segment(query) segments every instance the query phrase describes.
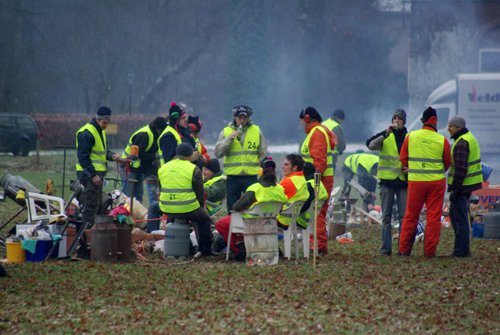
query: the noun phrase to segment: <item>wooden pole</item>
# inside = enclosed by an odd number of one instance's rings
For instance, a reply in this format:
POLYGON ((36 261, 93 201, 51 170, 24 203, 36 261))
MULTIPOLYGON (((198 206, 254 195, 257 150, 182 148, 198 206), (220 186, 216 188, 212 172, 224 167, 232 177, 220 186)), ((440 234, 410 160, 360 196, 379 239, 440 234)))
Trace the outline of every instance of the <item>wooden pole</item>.
POLYGON ((313 232, 314 240, 313 261, 313 268, 316 268, 316 260, 318 252, 318 247, 317 242, 318 244, 317 235, 317 226, 318 206, 318 202, 319 190, 321 179, 321 173, 320 173, 316 171, 314 175, 314 191, 315 195, 314 210, 314 227, 313 232))

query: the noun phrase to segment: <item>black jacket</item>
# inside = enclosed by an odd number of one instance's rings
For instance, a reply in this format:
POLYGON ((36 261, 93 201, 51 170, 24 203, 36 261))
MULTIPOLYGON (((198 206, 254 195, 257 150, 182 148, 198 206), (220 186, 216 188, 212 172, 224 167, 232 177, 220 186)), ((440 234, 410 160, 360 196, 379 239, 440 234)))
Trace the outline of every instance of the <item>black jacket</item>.
MULTIPOLYGON (((174 158, 176 150, 177 146, 177 141, 175 137, 170 132, 160 139, 160 146, 162 150, 164 162, 165 164, 174 158)), ((177 126, 177 130, 183 142, 190 144, 195 149, 196 144, 188 128, 178 127, 177 126)), ((175 128, 172 124, 171 126, 175 128)))
POLYGON ((149 135, 145 132, 141 132, 132 137, 132 145, 137 145, 139 148, 139 158, 141 161, 141 166, 137 169, 132 168, 132 171, 142 173, 149 175, 156 174, 156 165, 155 167, 156 154, 158 151, 158 139, 159 135, 152 126, 150 123, 149 127, 153 134, 153 141, 152 145, 150 149, 146 151, 148 145, 149 139, 149 135))
MULTIPOLYGON (((404 128, 397 130, 393 130, 393 135, 394 133, 397 148, 399 154, 400 152, 405 138, 408 132, 405 126, 404 128)), ((394 188, 407 188, 407 181, 403 181, 398 178, 393 179, 395 180, 390 180, 384 179, 380 180, 379 184, 394 188)), ((371 150, 375 150, 370 147, 374 142, 381 141, 385 140, 386 136, 386 130, 384 130, 367 139, 366 146, 371 150)))
MULTIPOLYGON (((86 130, 78 134, 78 139, 77 156, 79 164, 83 167, 83 171, 77 171, 77 178, 83 182, 92 178, 92 176, 99 175, 102 179, 106 173, 104 172, 97 172, 92 164, 90 157, 91 151, 95 143, 94 137, 90 132, 86 130)), ((102 130, 94 117, 89 123, 96 127, 97 130, 102 140, 102 130)), ((106 147, 106 158, 108 161, 112 161, 112 157, 114 153, 110 151, 106 147)))

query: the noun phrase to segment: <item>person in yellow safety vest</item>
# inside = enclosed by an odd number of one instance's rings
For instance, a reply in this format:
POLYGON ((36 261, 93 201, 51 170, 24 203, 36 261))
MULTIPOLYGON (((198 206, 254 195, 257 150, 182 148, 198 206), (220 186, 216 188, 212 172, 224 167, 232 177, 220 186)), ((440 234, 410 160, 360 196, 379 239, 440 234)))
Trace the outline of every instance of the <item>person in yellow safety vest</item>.
POLYGON ((188 118, 188 126, 190 130, 192 136, 195 142, 195 151, 199 152, 200 162, 202 166, 203 166, 209 162, 211 158, 206 148, 202 143, 199 138, 199 134, 203 126, 203 122, 199 121, 199 116, 195 116, 189 115, 188 118))
POLYGON ((423 113, 421 119, 423 125, 421 129, 410 132, 405 139, 400 154, 400 160, 403 166, 403 170, 408 172, 408 186, 406 208, 400 235, 398 255, 410 256, 421 211, 425 203, 427 211, 424 238, 424 257, 434 257, 440 239, 441 225, 441 218, 446 187, 445 173, 450 166, 451 158, 449 141, 442 135, 437 132, 437 126, 438 120, 436 110, 429 106, 423 113))
MULTIPOLYGON (((287 200, 282 210, 285 210, 289 207, 296 201, 306 201, 309 197, 309 193, 303 171, 304 161, 300 155, 296 154, 287 154, 283 162, 282 169, 285 177, 281 180, 280 184, 284 189, 287 200)), ((290 224, 292 219, 291 214, 282 214, 277 215, 278 226, 286 230, 290 224)))
MULTIPOLYGON (((160 167, 175 157, 176 147, 181 143, 189 143, 194 149, 196 145, 195 141, 191 135, 188 125, 188 115, 184 106, 176 103, 172 102, 169 111, 168 125, 161 134, 158 140, 158 152, 160 160, 160 167)), ((198 160, 198 152, 195 152, 195 156, 192 161, 198 160)))
POLYGON ((193 225, 199 245, 199 251, 202 257, 212 255, 211 251, 212 237, 211 226, 213 222, 204 206, 204 198, 203 179, 201 170, 190 160, 194 159, 192 146, 186 143, 180 143, 176 149, 176 155, 174 159, 165 164, 159 169, 158 173, 160 185, 160 201, 150 206, 148 213, 148 223, 147 228, 148 232, 159 229, 159 219, 162 213, 167 215, 170 221, 179 218, 189 220, 193 225))
MULTIPOLYGON (((334 134, 326 127, 321 124, 322 118, 318 111, 313 107, 309 106, 302 110, 299 115, 300 123, 307 135, 301 147, 301 154, 304 161, 312 163, 321 175, 321 180, 330 195, 334 182, 334 172, 332 160, 333 158, 332 153, 335 147, 337 140, 334 134)), ((328 239, 326 225, 326 213, 329 205, 326 202, 321 209, 317 219, 317 236, 318 246, 317 244, 318 255, 323 256, 328 254, 328 239)), ((311 250, 314 250, 314 239, 311 235, 310 242, 311 250)))
POLYGON ((402 109, 397 109, 392 117, 391 123, 387 128, 371 137, 366 142, 367 147, 371 150, 380 150, 377 177, 379 181, 382 215, 382 245, 380 251, 381 255, 392 256, 392 235, 391 231, 392 227, 393 207, 396 202, 397 208, 397 213, 400 233, 406 206, 407 190, 408 185, 407 181, 407 177, 402 168, 402 164, 399 158, 401 149, 405 138, 408 132, 405 126, 406 120, 406 112, 402 109))
POLYGON ((449 211, 451 221, 455 234, 455 241, 452 255, 456 257, 470 257, 469 220, 468 211, 471 193, 476 190, 481 189, 483 180, 480 148, 476 139, 466 127, 465 119, 459 116, 455 116, 448 121, 448 130, 451 137, 454 141, 451 151, 452 157, 451 166, 448 175, 448 187, 450 204, 449 211))
MULTIPOLYGON (((306 178, 306 184, 309 194, 308 198, 301 209, 301 213, 297 220, 297 225, 303 229, 307 228, 311 217, 308 210, 310 209, 310 207, 315 205, 314 174, 316 170, 312 163, 306 162, 303 169, 305 180, 306 178)), ((323 183, 320 180, 318 199, 318 203, 321 207, 321 203, 327 202, 329 195, 323 183)), ((320 209, 318 207, 318 212, 320 209)))
POLYGON ((343 127, 341 125, 345 119, 345 111, 341 109, 337 109, 333 112, 332 116, 322 123, 326 127, 336 135, 337 142, 333 151, 333 157, 332 161, 334 172, 336 168, 336 163, 339 155, 342 155, 346 147, 346 143, 345 136, 343 131, 343 127))
MULTIPOLYGON (((287 199, 283 187, 277 183, 275 170, 276 164, 271 157, 266 157, 260 164, 261 168, 259 172, 260 177, 258 182, 250 185, 240 199, 234 204, 233 209, 236 211, 241 211, 249 209, 261 202, 275 201, 284 203, 287 199)), ((244 261, 246 256, 246 252, 243 241, 243 234, 232 233, 230 248, 237 261, 244 261)), ((229 215, 216 222, 215 228, 226 244, 229 236, 229 230, 231 217, 229 215)), ((225 245, 214 251, 219 252, 225 245)))
POLYGON ((251 107, 241 105, 233 108, 233 121, 226 126, 220 133, 214 151, 216 157, 220 159, 224 157, 224 172, 227 177, 227 208, 229 213, 233 209, 233 205, 240 197, 243 192, 251 185, 257 182, 257 173, 259 169, 259 161, 265 157, 267 148, 264 137, 258 125, 253 124, 250 118, 253 112, 251 107))
POLYGON ((349 198, 351 187, 349 183, 356 174, 358 181, 358 183, 370 193, 363 196, 364 211, 370 211, 373 207, 375 199, 375 194, 377 183, 375 176, 377 175, 379 157, 373 154, 367 153, 357 153, 349 155, 345 159, 343 168, 344 184, 340 199, 338 200, 349 198))
POLYGON ((205 202, 207 210, 211 216, 218 207, 219 210, 222 203, 226 196, 226 178, 223 174, 219 162, 216 158, 211 158, 207 163, 202 170, 204 181, 205 202))
MULTIPOLYGON (((78 200, 82 209, 82 222, 87 228, 94 224, 96 214, 98 213, 102 200, 102 189, 103 183, 107 170, 107 161, 111 161, 122 162, 119 155, 108 150, 105 130, 108 126, 111 120, 111 109, 105 106, 101 106, 94 117, 76 132, 76 138, 77 158, 76 171, 77 177, 83 188, 83 192, 78 196, 78 200)), ((86 247, 84 242, 81 246, 81 251, 86 247)))
POLYGON ((156 189, 155 184, 151 182, 157 180, 157 169, 156 165, 158 148, 158 140, 159 136, 167 126, 166 118, 158 116, 150 123, 140 128, 132 134, 126 147, 121 157, 126 161, 119 170, 122 175, 123 187, 121 192, 130 197, 132 194, 132 186, 134 189, 133 195, 139 202, 143 202, 143 182, 147 180, 148 199, 150 204, 157 200, 156 189), (134 145, 138 147, 138 156, 131 155, 131 146, 134 145), (133 184, 129 183, 127 179, 134 179, 138 181, 133 184), (124 164, 129 164, 128 169, 124 164))

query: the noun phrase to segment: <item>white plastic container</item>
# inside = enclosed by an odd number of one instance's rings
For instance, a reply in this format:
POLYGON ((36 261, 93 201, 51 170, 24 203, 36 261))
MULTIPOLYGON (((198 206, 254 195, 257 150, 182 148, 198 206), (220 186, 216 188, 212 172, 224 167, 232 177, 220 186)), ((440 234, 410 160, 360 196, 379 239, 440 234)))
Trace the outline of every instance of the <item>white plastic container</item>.
POLYGON ((337 241, 341 239, 342 238, 347 238, 352 239, 352 235, 351 232, 348 232, 337 236, 336 239, 337 241))

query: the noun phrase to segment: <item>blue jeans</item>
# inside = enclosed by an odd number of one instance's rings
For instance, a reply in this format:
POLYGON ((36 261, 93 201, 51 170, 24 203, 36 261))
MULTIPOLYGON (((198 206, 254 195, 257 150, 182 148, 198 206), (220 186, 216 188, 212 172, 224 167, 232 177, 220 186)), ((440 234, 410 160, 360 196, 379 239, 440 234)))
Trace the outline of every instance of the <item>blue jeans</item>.
POLYGON ((399 229, 399 235, 401 231, 401 227, 406 207, 407 189, 405 188, 395 188, 384 185, 380 185, 381 204, 383 217, 382 218, 382 246, 379 252, 384 255, 392 255, 392 236, 391 229, 392 215, 394 203, 396 201, 398 211, 399 229))
POLYGON ((158 201, 158 194, 159 188, 158 179, 155 175, 150 175, 145 177, 145 181, 148 198, 148 204, 152 204, 157 201, 158 201))
POLYGON ((127 179, 135 179, 138 181, 137 182, 133 184, 133 194, 136 199, 140 202, 142 203, 143 201, 143 196, 144 190, 143 186, 144 178, 144 174, 142 173, 133 172, 129 172, 127 176, 123 175, 122 180, 123 185, 122 190, 123 193, 129 197, 131 197, 132 191, 132 187, 131 189, 132 183, 127 182, 127 179))
POLYGON ((455 234, 455 239, 454 243, 453 256, 460 257, 465 257, 470 256, 470 239, 469 232, 470 234, 468 212, 468 204, 471 194, 470 192, 464 193, 454 194, 454 197, 450 199, 450 218, 455 234))
POLYGON ((159 207, 159 203, 160 202, 156 201, 149 205, 148 211, 146 231, 150 233, 155 230, 159 230, 160 222, 160 218, 163 214, 159 207), (154 219, 159 219, 157 220, 152 220, 154 219))

